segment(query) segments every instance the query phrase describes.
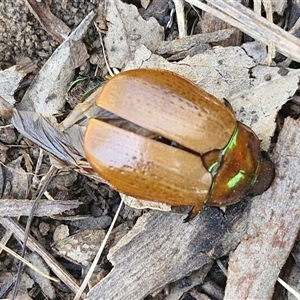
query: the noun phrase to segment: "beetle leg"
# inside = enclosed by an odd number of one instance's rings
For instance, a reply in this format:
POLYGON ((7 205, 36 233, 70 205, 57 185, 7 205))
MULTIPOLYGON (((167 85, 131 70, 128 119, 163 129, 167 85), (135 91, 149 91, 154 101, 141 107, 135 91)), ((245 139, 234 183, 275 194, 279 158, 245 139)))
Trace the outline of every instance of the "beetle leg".
POLYGON ((195 206, 194 205, 188 214, 188 215, 183 221, 184 223, 187 222, 191 221, 199 212, 201 210, 202 210, 204 205, 202 204, 204 203, 199 203, 199 205, 195 206))

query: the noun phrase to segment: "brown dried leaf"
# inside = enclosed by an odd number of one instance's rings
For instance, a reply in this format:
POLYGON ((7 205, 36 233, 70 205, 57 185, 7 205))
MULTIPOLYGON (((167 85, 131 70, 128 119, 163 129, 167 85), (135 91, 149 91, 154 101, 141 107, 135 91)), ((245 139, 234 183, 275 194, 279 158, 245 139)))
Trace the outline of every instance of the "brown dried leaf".
MULTIPOLYGON (((40 71, 25 94, 21 102, 17 106, 18 110, 31 111, 39 113, 46 117, 51 117, 55 114, 59 113, 63 107, 65 102, 64 99, 66 93, 73 78, 76 66, 78 68, 78 53, 86 53, 85 49, 78 50, 78 47, 85 48, 84 43, 75 43, 83 38, 96 13, 91 12, 80 24, 55 51, 40 71)), ((83 58, 87 56, 84 54, 83 58)))
POLYGON ((66 38, 70 32, 71 30, 64 22, 53 15, 51 11, 47 1, 45 0, 41 0, 38 1, 34 0, 25 0, 26 5, 42 26, 53 39, 60 43, 62 43, 66 38))
POLYGON ((85 62, 89 57, 85 44, 80 40, 70 40, 70 56, 72 60, 72 62, 73 68, 77 68, 84 64, 85 62))
POLYGON ((19 85, 20 81, 29 73, 35 70, 37 66, 28 58, 23 58, 14 66, 11 67, 3 71, 0 71, 0 95, 4 100, 12 105, 15 103, 14 94, 19 85))
POLYGON ((124 3, 119 0, 108 1, 106 7, 106 14, 108 29, 105 39, 104 38, 108 60, 111 67, 122 68, 128 59, 135 51, 138 46, 142 44, 151 50, 154 51, 160 43, 160 42, 164 40, 164 30, 153 17, 146 22, 140 15, 137 9, 134 5, 129 5, 124 3))
POLYGON ((23 199, 26 197, 29 186, 28 179, 28 175, 22 167, 22 162, 23 158, 24 157, 20 156, 18 158, 8 164, 7 163, 6 176, 6 185, 4 194, 4 198, 8 193, 10 197, 13 197, 17 199, 23 199))

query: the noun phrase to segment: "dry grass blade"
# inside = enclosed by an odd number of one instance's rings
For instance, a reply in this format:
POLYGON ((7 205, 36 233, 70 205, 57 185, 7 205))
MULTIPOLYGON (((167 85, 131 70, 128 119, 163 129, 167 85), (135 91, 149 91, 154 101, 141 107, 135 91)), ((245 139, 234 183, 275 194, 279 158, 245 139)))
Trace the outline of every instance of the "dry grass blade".
MULTIPOLYGON (((68 273, 68 271, 63 268, 46 250, 42 245, 31 236, 28 236, 27 246, 31 251, 35 252, 40 255, 49 267, 58 278, 63 282, 75 293, 76 293, 79 288, 77 281, 68 273)), ((20 227, 20 225, 10 218, 0 218, 0 222, 2 226, 4 226, 7 230, 11 230, 17 239, 24 240, 24 229, 20 227)))
POLYGON ((0 247, 4 249, 4 250, 12 255, 23 263, 25 264, 33 270, 35 271, 42 276, 46 278, 55 282, 59 282, 59 280, 48 275, 44 273, 38 269, 33 265, 25 259, 13 251, 11 249, 0 243, 0 247))
POLYGON ((208 0, 209 5, 197 0, 185 0, 189 3, 219 18, 244 32, 259 41, 267 45, 271 42, 273 42, 277 51, 294 60, 300 63, 300 40, 276 25, 259 16, 252 11, 236 1, 222 0, 208 0))
POLYGON ((124 199, 124 195, 122 198, 121 196, 121 201, 118 208, 116 212, 113 220, 108 230, 104 239, 90 268, 84 280, 74 298, 74 300, 79 300, 91 277, 96 267, 102 253, 110 235, 113 229, 118 216, 123 205, 124 199))
MULTIPOLYGON (((27 220, 24 236, 23 240, 22 249, 21 255, 24 256, 26 252, 26 245, 28 238, 32 221, 34 216, 35 211, 38 206, 38 202, 46 189, 52 178, 52 177, 56 175, 58 170, 55 168, 51 166, 49 172, 45 175, 44 179, 45 177, 44 185, 43 183, 40 187, 39 192, 35 200, 33 201, 29 216, 27 220)), ((17 296, 19 285, 21 278, 21 274, 23 270, 23 264, 21 260, 18 267, 18 274, 16 282, 14 289, 13 299, 15 299, 17 296)))
POLYGON ((176 12, 177 22, 178 23, 179 39, 180 39, 187 36, 187 26, 185 18, 184 7, 184 0, 174 0, 174 3, 176 12))
POLYGON ((297 292, 290 286, 280 278, 278 278, 278 282, 284 287, 291 293, 299 300, 300 300, 300 294, 297 292))

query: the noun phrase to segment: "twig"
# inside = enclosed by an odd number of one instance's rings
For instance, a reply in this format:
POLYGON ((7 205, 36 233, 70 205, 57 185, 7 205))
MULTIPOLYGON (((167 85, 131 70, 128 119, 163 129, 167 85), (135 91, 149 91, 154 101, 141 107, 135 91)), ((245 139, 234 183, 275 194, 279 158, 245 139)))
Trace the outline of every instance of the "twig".
POLYGON ((79 300, 90 279, 99 260, 105 246, 110 235, 112 230, 113 230, 115 223, 122 207, 124 201, 124 197, 122 195, 121 200, 121 201, 115 215, 113 220, 100 247, 86 276, 84 280, 74 298, 74 300, 79 300))

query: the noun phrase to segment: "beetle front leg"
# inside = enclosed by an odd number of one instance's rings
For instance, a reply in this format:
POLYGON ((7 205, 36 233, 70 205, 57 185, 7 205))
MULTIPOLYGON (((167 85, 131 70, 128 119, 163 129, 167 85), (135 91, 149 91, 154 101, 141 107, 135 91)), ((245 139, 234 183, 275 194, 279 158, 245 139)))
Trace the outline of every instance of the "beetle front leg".
POLYGON ((202 210, 204 205, 203 204, 203 203, 198 204, 200 205, 193 206, 189 213, 188 212, 188 216, 182 221, 185 223, 190 221, 198 214, 200 210, 202 210))

